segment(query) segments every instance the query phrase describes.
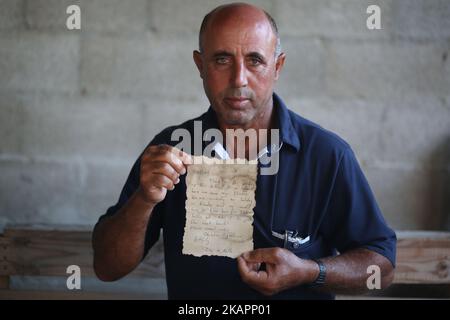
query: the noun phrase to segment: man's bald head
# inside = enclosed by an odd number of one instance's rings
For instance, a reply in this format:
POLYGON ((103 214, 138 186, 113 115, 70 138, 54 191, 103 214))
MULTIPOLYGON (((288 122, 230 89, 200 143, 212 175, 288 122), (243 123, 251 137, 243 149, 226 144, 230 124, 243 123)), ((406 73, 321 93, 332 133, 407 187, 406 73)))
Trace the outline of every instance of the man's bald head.
POLYGON ((276 38, 275 58, 279 56, 281 52, 281 42, 279 34, 277 25, 275 21, 270 14, 263 10, 255 6, 249 4, 241 3, 234 3, 230 4, 224 5, 218 7, 214 9, 205 16, 202 22, 199 34, 199 51, 202 52, 204 51, 204 43, 203 36, 210 24, 215 22, 215 20, 225 19, 231 16, 236 16, 241 15, 242 17, 246 17, 254 19, 260 22, 264 20, 268 22, 276 38))
POLYGON ((274 85, 278 79, 285 61, 285 54, 281 53, 276 25, 272 18, 263 10, 248 4, 237 3, 222 6, 215 9, 205 17, 201 27, 199 43, 200 51, 193 51, 193 58, 202 79, 205 92, 217 116, 221 129, 230 128, 269 128, 272 117, 274 85))

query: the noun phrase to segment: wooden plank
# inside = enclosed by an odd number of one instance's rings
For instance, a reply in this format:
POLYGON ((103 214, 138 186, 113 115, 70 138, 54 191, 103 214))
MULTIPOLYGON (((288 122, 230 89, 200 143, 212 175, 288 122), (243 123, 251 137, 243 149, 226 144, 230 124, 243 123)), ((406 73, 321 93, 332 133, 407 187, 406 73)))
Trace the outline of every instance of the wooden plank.
POLYGON ((167 299, 167 297, 162 295, 127 293, 112 293, 98 292, 76 291, 49 291, 15 290, 0 290, 0 300, 160 300, 167 299))
MULTIPOLYGON (((67 276, 66 272, 67 266, 74 264, 80 266, 83 275, 90 276, 94 275, 92 264, 93 258, 91 243, 91 230, 66 230, 47 228, 31 229, 31 227, 5 229, 4 236, 0 236, 0 275, 57 276, 67 276)), ((397 232, 398 237, 397 250, 397 265, 394 283, 399 284, 430 283, 450 283, 450 232, 437 232, 409 231, 407 232, 397 232)), ((157 278, 164 277, 164 261, 162 240, 154 246, 143 263, 129 276, 144 277, 153 277, 157 278)))
POLYGON ((9 284, 10 280, 9 276, 0 276, 0 289, 9 289, 9 284))
POLYGON ((14 273, 14 269, 10 261, 9 260, 11 255, 10 252, 11 251, 10 240, 0 235, 0 277, 5 276, 7 276, 14 273))
MULTIPOLYGON (((35 275, 48 276, 67 276, 66 270, 69 265, 78 265, 81 269, 83 275, 93 276, 93 251, 91 245, 91 231, 85 231, 35 230, 26 229, 6 229, 2 238, 4 241, 4 251, 6 258, 3 262, 3 266, 4 270, 0 270, 0 275, 27 275, 31 276, 35 275)), ((164 262, 162 241, 159 241, 152 249, 142 264, 130 274, 130 276, 161 277, 165 277, 164 272, 164 262)))
POLYGON ((394 283, 414 284, 425 283, 433 284, 445 283, 450 284, 450 233, 439 233, 435 236, 430 231, 425 234, 421 233, 421 238, 411 236, 411 231, 406 238, 400 238, 402 234, 398 234, 399 238, 397 244, 397 265, 395 274, 394 283))

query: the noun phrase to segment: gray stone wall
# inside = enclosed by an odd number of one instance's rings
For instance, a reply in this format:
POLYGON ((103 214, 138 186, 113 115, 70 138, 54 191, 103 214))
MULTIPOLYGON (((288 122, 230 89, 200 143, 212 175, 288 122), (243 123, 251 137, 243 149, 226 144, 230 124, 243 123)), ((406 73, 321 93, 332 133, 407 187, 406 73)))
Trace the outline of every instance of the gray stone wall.
MULTIPOLYGON (((197 45, 197 34, 201 20, 208 11, 224 1, 188 0, 0 0, 0 224, 77 224, 92 225, 105 210, 116 201, 134 160, 155 134, 170 124, 176 124, 198 115, 208 107, 200 79, 192 59, 192 51, 197 45), (80 31, 66 29, 66 7, 71 4, 80 4, 82 21, 80 31)), ((278 21, 287 62, 276 90, 296 112, 339 134, 352 145, 389 223, 396 229, 450 229, 450 1, 446 0, 341 0, 263 0, 251 2, 261 5, 278 21), (366 9, 371 3, 381 6, 382 30, 368 30, 366 9)))

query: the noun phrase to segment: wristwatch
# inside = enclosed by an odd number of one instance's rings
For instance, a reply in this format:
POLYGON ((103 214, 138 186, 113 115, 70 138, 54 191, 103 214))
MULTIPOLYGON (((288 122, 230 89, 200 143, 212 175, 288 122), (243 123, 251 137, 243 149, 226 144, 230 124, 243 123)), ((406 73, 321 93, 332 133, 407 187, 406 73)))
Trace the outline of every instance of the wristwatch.
POLYGON ((326 273, 326 267, 323 262, 319 260, 313 259, 318 265, 319 267, 319 274, 315 280, 315 281, 310 285, 315 287, 323 285, 325 283, 326 273))

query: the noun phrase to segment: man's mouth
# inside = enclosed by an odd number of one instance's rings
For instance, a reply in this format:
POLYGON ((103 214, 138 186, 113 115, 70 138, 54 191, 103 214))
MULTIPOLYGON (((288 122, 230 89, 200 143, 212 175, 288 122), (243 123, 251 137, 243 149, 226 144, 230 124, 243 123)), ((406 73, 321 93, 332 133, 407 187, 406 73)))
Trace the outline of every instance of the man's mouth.
POLYGON ((235 109, 243 109, 251 99, 244 97, 228 97, 224 99, 226 104, 232 108, 235 109))

